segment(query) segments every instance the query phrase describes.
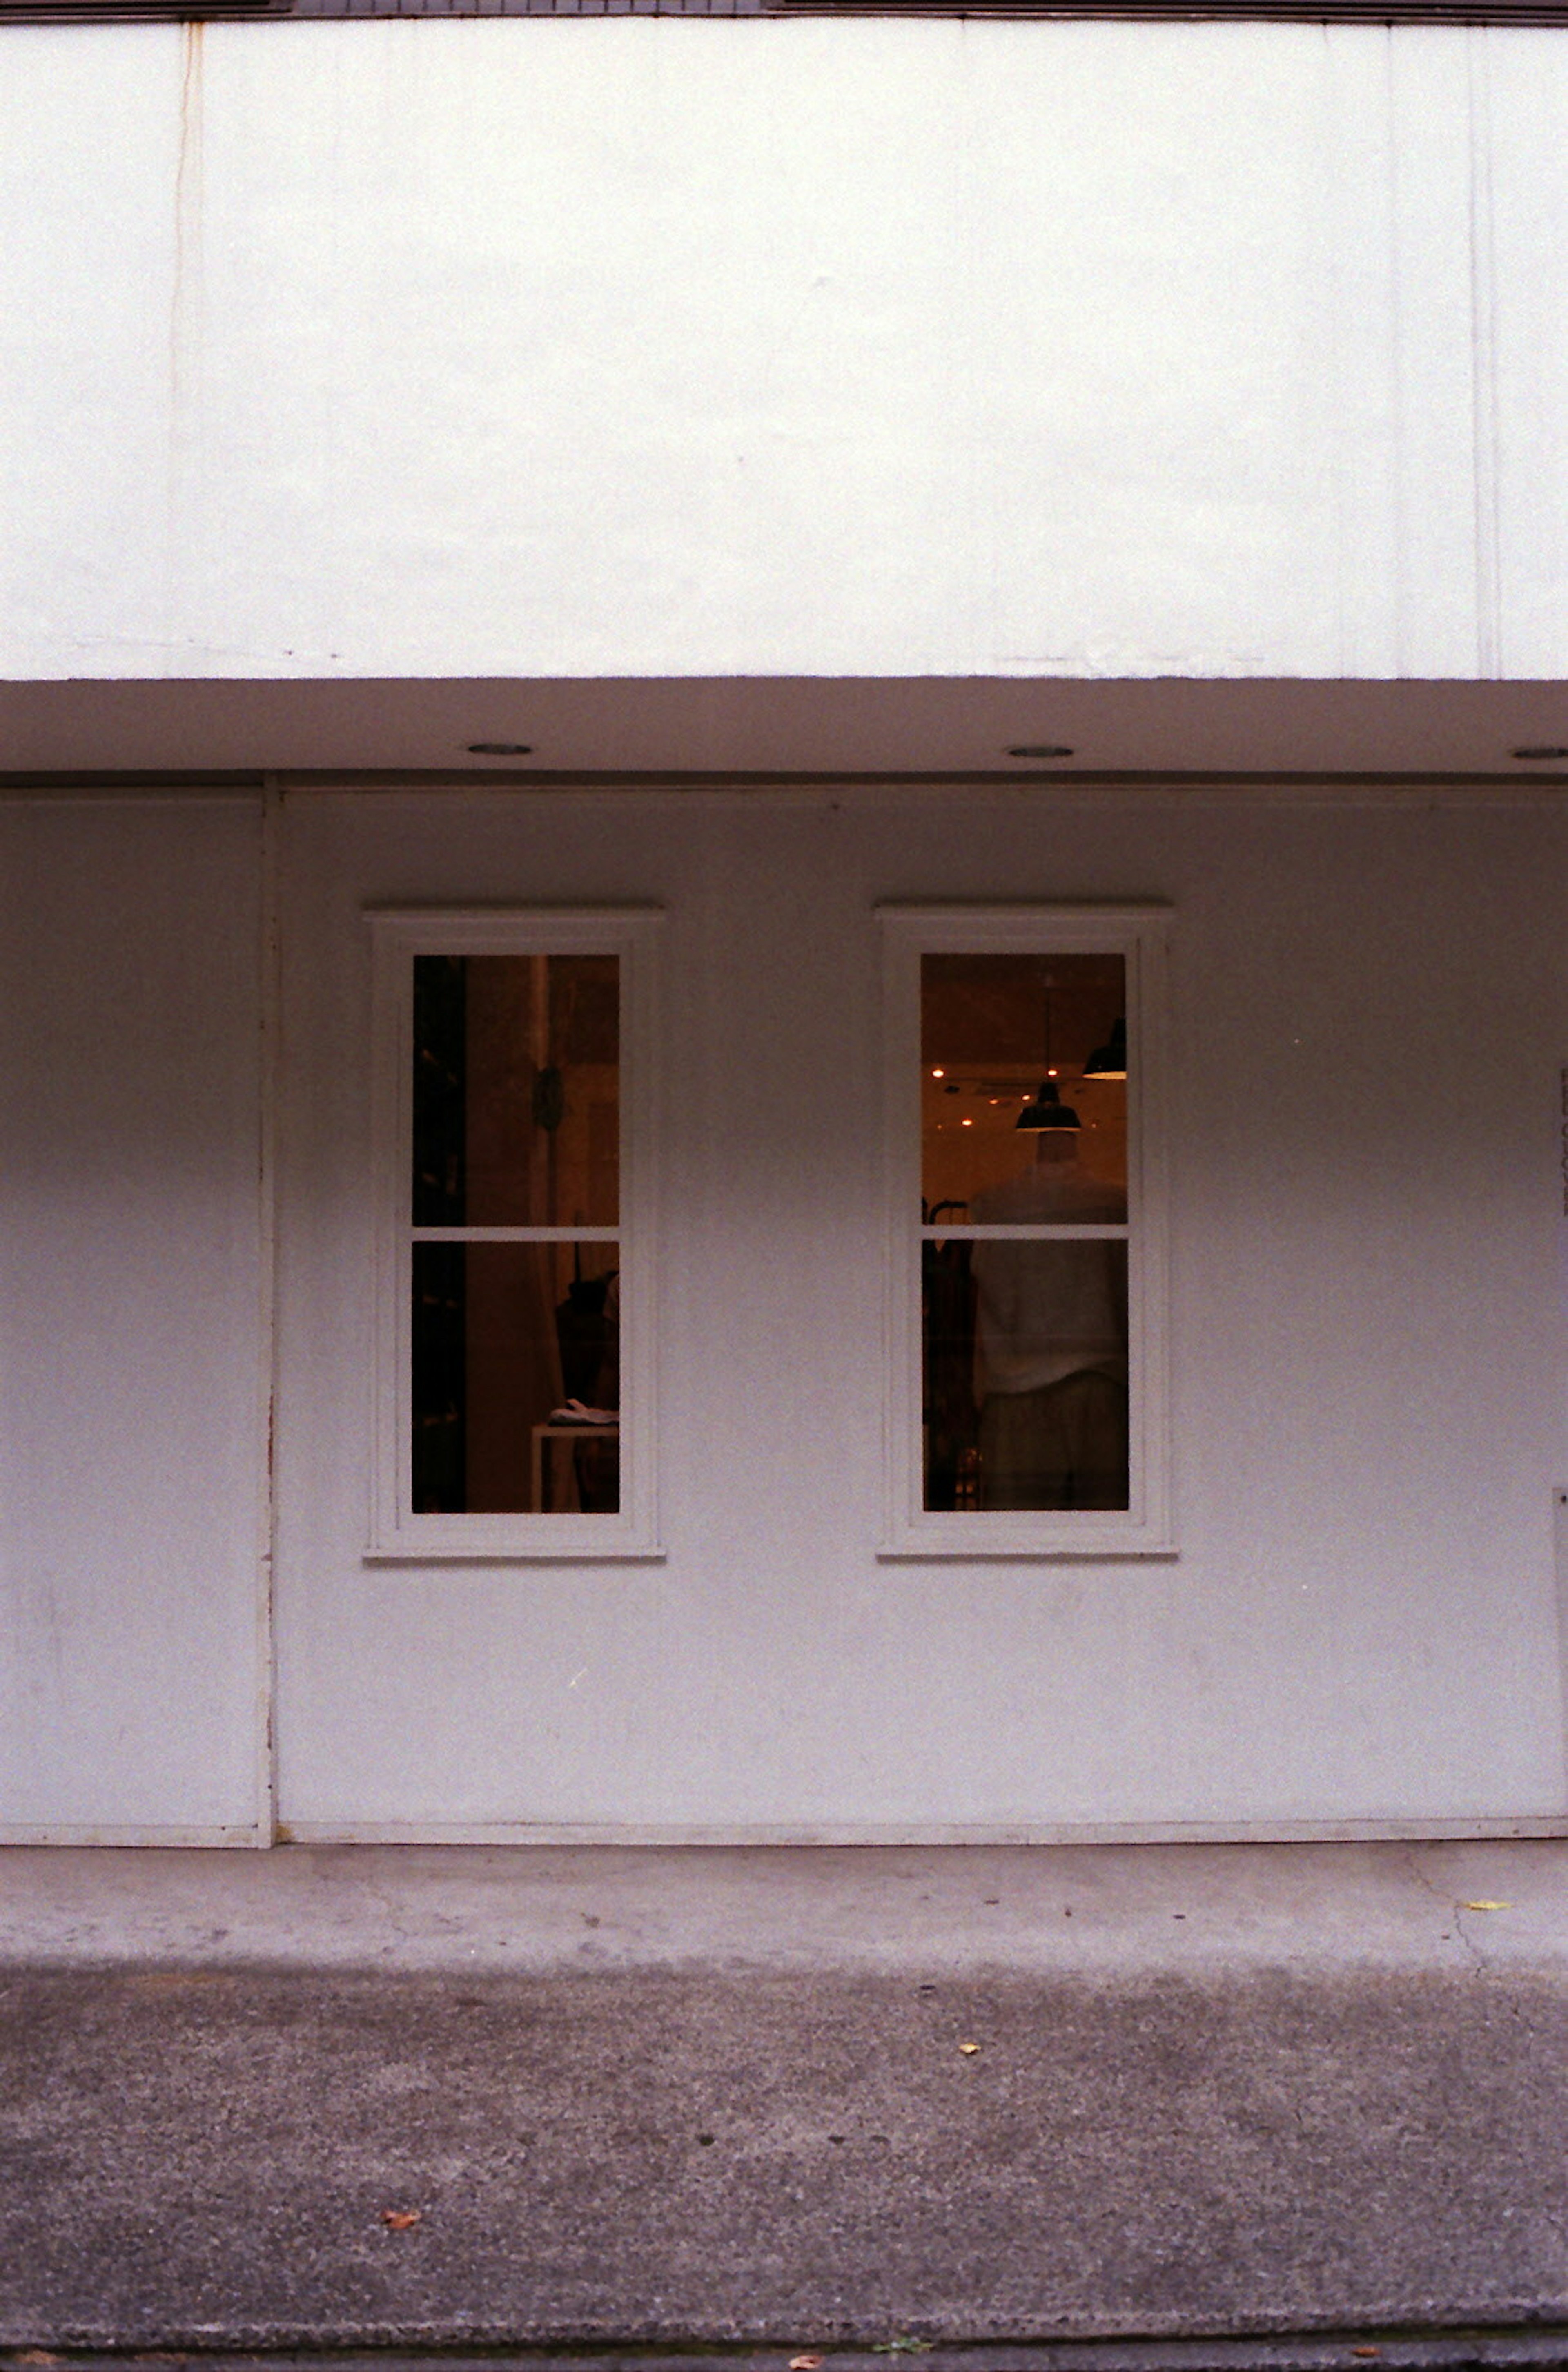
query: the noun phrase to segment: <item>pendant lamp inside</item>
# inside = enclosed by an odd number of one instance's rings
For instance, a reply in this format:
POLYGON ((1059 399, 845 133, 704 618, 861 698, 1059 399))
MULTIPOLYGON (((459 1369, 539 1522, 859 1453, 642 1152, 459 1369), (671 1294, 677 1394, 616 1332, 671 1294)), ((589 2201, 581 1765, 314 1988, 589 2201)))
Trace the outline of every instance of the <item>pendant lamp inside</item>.
POLYGON ((1086 1078, 1113 1080, 1127 1078, 1127 1024, 1124 1017, 1119 1017, 1113 1025, 1108 1042, 1095 1050, 1085 1064, 1083 1076, 1086 1078))
POLYGON ((1016 1129, 1029 1131, 1054 1130, 1078 1130, 1081 1124, 1077 1111, 1063 1102, 1055 1082, 1049 1079, 1042 1082, 1035 1099, 1025 1106, 1016 1123, 1016 1129))

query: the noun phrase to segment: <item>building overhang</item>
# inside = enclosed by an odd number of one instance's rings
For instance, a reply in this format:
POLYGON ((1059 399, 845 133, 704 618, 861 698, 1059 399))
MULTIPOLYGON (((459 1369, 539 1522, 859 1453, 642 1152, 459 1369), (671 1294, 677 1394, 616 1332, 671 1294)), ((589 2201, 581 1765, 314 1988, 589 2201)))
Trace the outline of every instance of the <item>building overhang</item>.
POLYGON ((332 777, 494 775, 509 782, 880 779, 1333 778, 1350 782, 1473 779, 1489 784, 1568 782, 1568 685, 1559 681, 763 678, 263 680, 15 681, 0 685, 0 782, 18 788, 36 779, 265 775, 332 777))

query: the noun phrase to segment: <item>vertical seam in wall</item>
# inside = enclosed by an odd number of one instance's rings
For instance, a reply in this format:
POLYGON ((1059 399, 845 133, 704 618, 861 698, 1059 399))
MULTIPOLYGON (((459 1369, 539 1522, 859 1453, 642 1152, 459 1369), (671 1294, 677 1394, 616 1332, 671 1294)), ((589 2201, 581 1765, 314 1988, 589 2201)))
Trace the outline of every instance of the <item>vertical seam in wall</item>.
POLYGON ((168 417, 165 497, 166 552, 164 596, 164 638, 174 648, 180 632, 180 601, 184 546, 190 531, 187 433, 191 401, 195 391, 194 363, 199 352, 203 295, 204 142, 203 26, 192 19, 181 25, 177 143, 173 194, 173 246, 168 331, 168 417))
POLYGON ((1411 416, 1406 373, 1406 292, 1404 277, 1404 188, 1401 174, 1399 61, 1405 53, 1397 49, 1395 28, 1384 27, 1384 132, 1388 173, 1386 200, 1390 320, 1389 366, 1390 436, 1388 505, 1393 673, 1401 679, 1409 672, 1411 609, 1409 567, 1410 510, 1408 474, 1411 464, 1411 416))
POLYGON ((1483 680, 1499 680, 1504 674, 1500 562, 1495 248, 1487 29, 1471 26, 1466 30, 1469 118, 1470 323, 1472 433, 1472 480, 1478 675, 1483 680))
POLYGON ((284 796, 274 775, 263 782, 260 820, 259 959, 260 963, 258 1182, 260 1251, 259 1308, 258 1448, 261 1490, 258 1515, 258 1845, 272 1846, 277 1836, 276 1670, 274 1609, 276 1520, 275 1441, 277 1401, 276 1147, 281 1040, 280 843, 284 796))
MULTIPOLYGON (((1357 639, 1352 621, 1351 589, 1358 575, 1351 561, 1353 524, 1360 508, 1359 491, 1353 480, 1355 440, 1337 439, 1332 479, 1333 623, 1336 673, 1343 680, 1355 676, 1359 671, 1357 639)), ((1341 50, 1334 38, 1335 29, 1326 19, 1314 28, 1322 60, 1325 107, 1317 126, 1330 168, 1337 203, 1350 185, 1352 169, 1341 50)), ((1324 326, 1327 352, 1326 382, 1334 390, 1336 406, 1349 417, 1351 393, 1347 386, 1347 294, 1345 256, 1338 240, 1330 239, 1324 252, 1326 292, 1324 326)))
MULTIPOLYGON (((983 553, 984 587, 979 602, 965 587, 970 665, 975 673, 993 669, 1020 634, 1022 620, 1009 627, 1003 590, 1004 572, 1000 529, 1002 506, 997 490, 997 473, 981 423, 982 390, 989 391, 990 375, 977 368, 973 340, 961 340, 961 357, 955 366, 951 323, 946 325, 945 371, 957 371, 958 378, 948 378, 947 391, 956 418, 962 422, 960 497, 967 549, 983 553)), ((954 163, 955 250, 962 259, 964 283, 953 299, 967 328, 973 322, 973 291, 982 285, 975 254, 977 216, 973 168, 977 107, 974 51, 968 17, 959 17, 953 27, 959 127, 954 163)), ((1038 638, 1032 625, 1027 631, 1030 645, 1038 638)))
MULTIPOLYGON (((1552 1490, 1552 1544, 1554 1596, 1562 1708, 1560 1738, 1562 1764, 1562 1801, 1568 1810, 1568 1489, 1559 1482, 1552 1490)), ((1559 1325, 1568 1324, 1568 1064, 1559 1070, 1559 1111, 1558 1115, 1561 1200, 1557 1223, 1559 1278, 1559 1325)))
POLYGON ((1556 1659, 1563 1714, 1559 1724, 1559 1754, 1561 1758, 1561 1798, 1563 1802, 1563 1812, 1568 1812, 1568 1493, 1560 1482, 1551 1491, 1551 1600, 1556 1610, 1556 1659))

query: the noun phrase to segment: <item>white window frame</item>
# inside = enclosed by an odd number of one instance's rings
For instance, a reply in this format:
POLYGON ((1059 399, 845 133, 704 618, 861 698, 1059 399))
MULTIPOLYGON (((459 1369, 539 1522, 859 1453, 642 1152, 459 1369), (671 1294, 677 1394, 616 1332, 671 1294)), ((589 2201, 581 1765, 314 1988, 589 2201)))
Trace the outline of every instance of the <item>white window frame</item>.
POLYGON ((1114 1558, 1173 1553, 1168 1411, 1168 1307, 1165 1092, 1167 1064, 1167 911, 1153 905, 923 906, 878 908, 884 938, 884 997, 889 1391, 886 1409, 884 1558, 1114 1558), (921 958, 939 953, 1120 953, 1125 960, 1129 1048, 1128 1122, 1130 1507, 1105 1511, 926 1510, 923 1504, 921 1244, 927 1234, 989 1236, 992 1229, 921 1227, 921 958))
POLYGON ((373 971, 374 1153, 376 1192, 376 1350, 373 1498, 369 1558, 399 1561, 567 1562, 657 1557, 655 1307, 655 937, 661 916, 649 909, 399 909, 369 910, 373 971), (621 1248, 620 1348, 625 1424, 620 1436, 620 1512, 420 1514, 412 1509, 412 1202, 413 958, 436 955, 616 955, 620 959, 620 1224, 614 1228, 478 1227, 462 1232, 473 1240, 615 1240, 621 1248))

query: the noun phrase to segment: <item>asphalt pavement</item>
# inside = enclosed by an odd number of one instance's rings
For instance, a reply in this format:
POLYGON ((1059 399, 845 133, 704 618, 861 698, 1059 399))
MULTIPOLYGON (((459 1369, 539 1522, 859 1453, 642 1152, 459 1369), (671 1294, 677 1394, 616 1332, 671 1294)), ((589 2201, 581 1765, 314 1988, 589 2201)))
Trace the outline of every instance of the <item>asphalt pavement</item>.
POLYGON ((1568 2306, 1568 1845, 1458 1846, 630 1853, 447 1848, 246 1855, 0 1855, 0 2347, 18 2351, 736 2351, 777 2372, 796 2355, 946 2365, 955 2350, 1048 2350, 1187 2346, 1317 2347, 1313 2362, 1553 2361, 1568 2306))

